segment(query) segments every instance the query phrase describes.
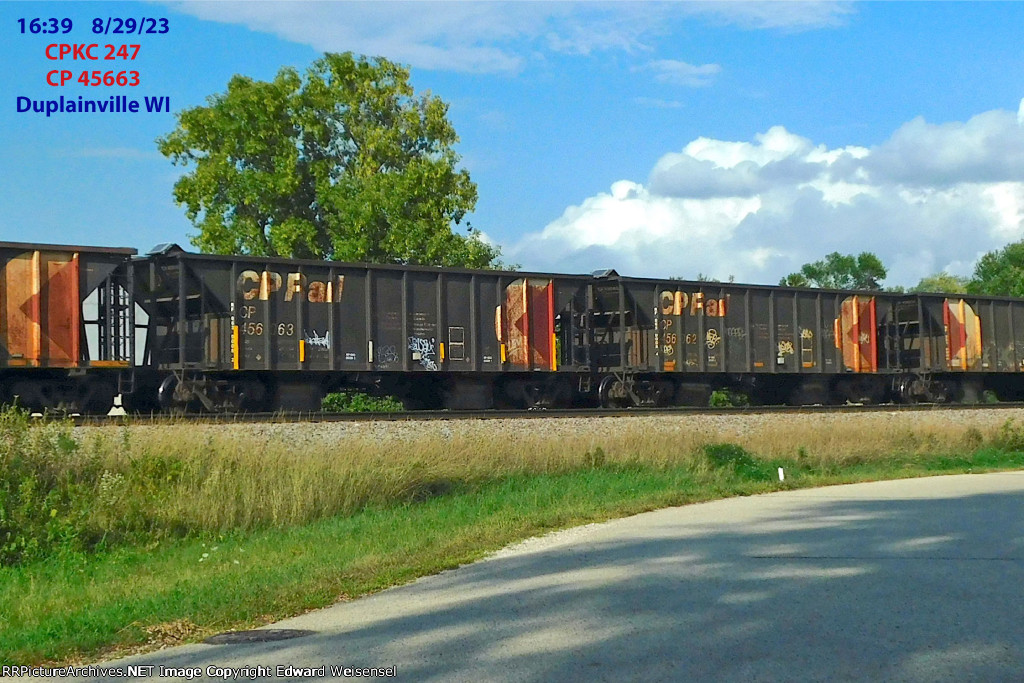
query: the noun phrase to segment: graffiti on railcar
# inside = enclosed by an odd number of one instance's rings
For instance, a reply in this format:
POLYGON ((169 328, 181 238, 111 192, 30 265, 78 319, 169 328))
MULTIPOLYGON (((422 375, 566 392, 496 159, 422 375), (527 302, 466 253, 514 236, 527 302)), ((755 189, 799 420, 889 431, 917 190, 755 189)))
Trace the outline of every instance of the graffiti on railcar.
POLYGON ((327 349, 331 349, 331 338, 330 331, 326 330, 323 335, 318 334, 316 330, 311 331, 313 332, 305 332, 305 343, 310 346, 317 347, 321 347, 327 349))
POLYGON ((400 359, 395 345, 381 345, 376 348, 376 362, 380 364, 398 363, 400 359))
POLYGON ((436 362, 436 344, 434 338, 414 337, 409 337, 409 342, 408 347, 412 354, 412 359, 419 362, 421 366, 427 370, 434 371, 438 369, 436 362))

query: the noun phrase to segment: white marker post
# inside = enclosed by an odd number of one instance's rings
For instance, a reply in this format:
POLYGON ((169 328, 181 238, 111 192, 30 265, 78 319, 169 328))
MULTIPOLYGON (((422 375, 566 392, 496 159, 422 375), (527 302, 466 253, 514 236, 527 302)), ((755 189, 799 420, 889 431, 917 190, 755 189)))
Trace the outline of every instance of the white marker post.
POLYGON ((784 471, 782 467, 779 467, 778 470, 779 481, 782 482, 786 479, 785 478, 784 471))

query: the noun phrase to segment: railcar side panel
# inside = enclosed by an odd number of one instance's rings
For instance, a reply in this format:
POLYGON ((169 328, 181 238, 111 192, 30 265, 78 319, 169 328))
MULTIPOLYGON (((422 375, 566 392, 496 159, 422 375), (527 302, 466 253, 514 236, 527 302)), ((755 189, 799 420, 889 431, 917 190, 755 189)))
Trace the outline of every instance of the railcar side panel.
POLYGON ((351 371, 373 369, 373 361, 368 342, 372 335, 375 319, 373 315, 374 283, 373 272, 364 269, 346 268, 329 268, 327 274, 332 284, 333 300, 317 307, 320 313, 309 320, 317 322, 304 330, 307 352, 313 352, 313 358, 327 358, 327 370, 346 370, 351 371))
POLYGON ((410 354, 406 352, 406 318, 404 314, 406 298, 403 273, 391 271, 372 271, 372 285, 370 292, 372 304, 370 308, 371 332, 366 351, 374 369, 380 371, 411 370, 410 354))
POLYGON ((1014 372, 1019 371, 1020 365, 1012 331, 1013 309, 1015 304, 1005 301, 988 301, 986 313, 982 320, 983 366, 993 372, 1014 372))
POLYGON ((822 363, 820 345, 822 322, 821 300, 817 294, 812 292, 799 292, 797 296, 797 313, 798 323, 795 335, 794 361, 798 371, 805 373, 822 373, 822 363))
POLYGON ((723 341, 725 345, 725 367, 728 372, 737 373, 751 372, 752 367, 750 327, 749 320, 748 291, 734 288, 724 290, 727 303, 726 315, 723 321, 724 326, 723 341))
POLYGON ((1024 302, 1014 301, 1009 303, 1009 313, 1011 318, 1009 343, 1013 345, 1015 358, 1016 358, 1018 368, 1024 370, 1024 302))
POLYGON ((477 326, 474 314, 477 308, 476 293, 477 286, 474 276, 456 274, 445 277, 444 296, 444 318, 442 324, 440 344, 443 344, 441 361, 445 369, 452 371, 468 371, 473 369, 476 359, 474 353, 475 344, 473 335, 477 326))
POLYGON ((981 355, 980 370, 988 372, 994 372, 997 365, 997 358, 995 342, 995 312, 994 301, 979 301, 976 308, 980 321, 981 337, 981 355))
POLYGON ((1010 306, 1009 302, 990 301, 987 319, 983 321, 983 338, 988 355, 985 361, 990 369, 996 372, 1002 372, 1015 371, 1018 367, 1011 328, 1011 319, 1010 306))
POLYGON ((238 268, 241 275, 249 285, 242 294, 242 300, 239 305, 236 323, 239 327, 240 361, 239 370, 264 370, 271 367, 271 357, 267 342, 267 331, 271 324, 271 297, 274 292, 280 274, 267 268, 264 264, 250 263, 239 263, 238 268), (248 278, 256 277, 255 282, 248 278))
MULTIPOLYGON (((298 341, 299 367, 304 370, 315 371, 328 371, 336 368, 335 345, 340 337, 338 319, 342 304, 334 299, 337 293, 343 301, 347 298, 359 299, 348 290, 352 284, 347 276, 339 278, 339 272, 335 268, 312 267, 302 267, 302 279, 291 287, 301 286, 303 290, 294 292, 299 302, 298 306, 296 326, 293 332, 298 341)), ((292 331, 285 328, 284 332, 292 331)))
POLYGON ((752 372, 757 373, 767 373, 773 371, 775 358, 774 352, 772 300, 768 291, 752 290, 750 294, 750 330, 752 350, 752 372))
POLYGON ((624 291, 626 307, 635 322, 633 327, 630 331, 627 343, 627 355, 629 366, 640 372, 651 372, 659 369, 656 355, 655 336, 656 329, 654 313, 658 298, 656 289, 648 282, 629 282, 624 291))
POLYGON ((796 306, 797 296, 795 292, 787 291, 780 291, 774 296, 775 346, 774 344, 775 360, 774 368, 776 372, 792 373, 799 371, 799 364, 797 358, 798 338, 797 334, 798 324, 796 318, 796 306))
POLYGON ((818 331, 820 342, 818 346, 822 360, 822 371, 828 373, 834 373, 839 372, 842 365, 842 357, 841 350, 837 345, 836 330, 834 322, 840 313, 838 299, 835 295, 822 293, 817 295, 821 313, 820 324, 818 331))
POLYGON ((414 371, 433 372, 441 369, 441 355, 439 325, 440 316, 438 291, 441 275, 437 273, 409 271, 406 276, 408 289, 406 315, 407 321, 403 344, 403 352, 408 358, 409 367, 414 371))
POLYGON ((501 370, 503 352, 500 331, 501 323, 499 291, 501 290, 499 277, 476 275, 476 304, 475 308, 476 322, 473 332, 478 360, 474 360, 474 369, 479 369, 485 372, 497 372, 501 370))
POLYGON ((42 335, 41 362, 52 367, 74 367, 80 364, 80 329, 81 309, 79 289, 79 259, 77 254, 66 254, 41 252, 40 277, 39 276, 41 305, 46 333, 42 335))
POLYGON ((0 290, 0 344, 3 348, 3 364, 14 366, 34 366, 39 364, 40 356, 41 314, 38 295, 38 251, 6 255, 3 267, 3 286, 0 290))
POLYGON ((506 361, 511 369, 530 371, 535 370, 550 370, 554 361, 554 287, 551 279, 523 277, 515 280, 505 286, 501 330, 506 348, 506 361))

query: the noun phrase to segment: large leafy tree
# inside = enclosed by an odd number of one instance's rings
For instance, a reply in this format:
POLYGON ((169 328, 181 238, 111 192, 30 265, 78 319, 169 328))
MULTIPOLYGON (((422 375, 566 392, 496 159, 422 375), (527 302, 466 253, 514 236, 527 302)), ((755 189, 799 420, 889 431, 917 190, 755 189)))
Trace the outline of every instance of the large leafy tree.
POLYGON ((975 267, 973 276, 967 285, 967 292, 975 294, 1000 295, 1024 297, 1024 241, 1010 243, 1004 248, 986 253, 980 258, 975 267))
POLYGON ((798 272, 790 274, 780 280, 780 285, 787 286, 813 287, 835 289, 881 290, 881 281, 886 277, 887 271, 879 258, 871 252, 863 252, 856 256, 834 252, 829 254, 822 260, 811 263, 804 264, 798 272))
POLYGON ((209 97, 207 104, 180 112, 176 129, 156 142, 161 152, 176 164, 192 168, 175 183, 174 196, 198 230, 191 242, 204 252, 474 267, 495 266, 500 249, 483 241, 467 222, 465 235, 452 231, 474 207, 478 193, 467 171, 456 169, 459 158, 452 146, 459 140, 447 116, 447 104, 431 94, 416 95, 410 85, 408 69, 382 58, 369 59, 346 54, 325 54, 302 75, 293 68, 282 68, 271 83, 235 75, 224 92, 209 97))

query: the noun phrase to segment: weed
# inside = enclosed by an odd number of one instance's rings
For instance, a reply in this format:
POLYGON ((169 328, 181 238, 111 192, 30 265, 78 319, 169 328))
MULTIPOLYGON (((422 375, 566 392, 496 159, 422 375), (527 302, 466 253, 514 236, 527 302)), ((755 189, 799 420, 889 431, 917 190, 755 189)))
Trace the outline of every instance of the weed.
POLYGON ((716 468, 729 469, 737 476, 742 479, 754 481, 770 481, 773 477, 773 469, 771 465, 752 456, 741 446, 730 443, 706 444, 702 450, 704 455, 712 464, 716 468))
POLYGON ((405 410, 401 401, 391 396, 375 397, 362 392, 352 391, 345 391, 327 394, 322 400, 321 408, 327 412, 399 412, 405 410))
POLYGON ((587 451, 584 456, 584 461, 585 467, 592 469, 601 467, 605 465, 607 457, 603 449, 599 446, 592 451, 587 451))
POLYGON ((77 442, 72 438, 70 424, 66 422, 50 422, 34 426, 27 412, 16 408, 8 408, 0 412, 0 566, 39 559, 60 550, 80 550, 86 542, 81 533, 81 527, 91 505, 91 484, 99 474, 88 457, 79 457, 77 442))
POLYGON ((977 427, 971 426, 963 433, 962 441, 964 448, 970 451, 980 448, 984 442, 984 436, 977 427))
POLYGON ((724 389, 719 389, 712 392, 709 401, 709 407, 740 407, 750 405, 749 398, 746 394, 736 391, 724 389))
POLYGON ((1012 418, 1005 421, 1001 426, 991 442, 994 447, 1006 451, 1024 451, 1024 427, 1018 426, 1012 418))

